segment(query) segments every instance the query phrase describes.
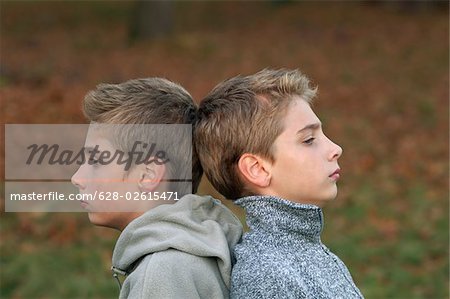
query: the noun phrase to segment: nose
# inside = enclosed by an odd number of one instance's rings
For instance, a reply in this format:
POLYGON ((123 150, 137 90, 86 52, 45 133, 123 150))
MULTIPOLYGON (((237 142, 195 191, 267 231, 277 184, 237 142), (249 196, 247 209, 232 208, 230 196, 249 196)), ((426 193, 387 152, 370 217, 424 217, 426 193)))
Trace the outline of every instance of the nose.
POLYGON ((81 166, 73 175, 71 179, 71 183, 79 189, 81 190, 85 189, 85 184, 84 186, 83 180, 81 176, 81 170, 83 166, 81 166))
POLYGON ((329 160, 331 161, 338 160, 339 158, 342 154, 343 150, 340 146, 333 142, 334 141, 329 140, 330 142, 330 149, 329 160))

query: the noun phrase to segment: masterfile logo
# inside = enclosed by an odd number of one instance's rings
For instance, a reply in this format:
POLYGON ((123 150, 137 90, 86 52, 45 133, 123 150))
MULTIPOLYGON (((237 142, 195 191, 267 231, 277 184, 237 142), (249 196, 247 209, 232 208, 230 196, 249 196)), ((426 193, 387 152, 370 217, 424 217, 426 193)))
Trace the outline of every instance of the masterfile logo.
MULTIPOLYGON (((171 199, 178 200, 178 194, 190 193, 192 174, 192 125, 176 124, 124 125, 96 124, 84 125, 65 124, 63 125, 5 125, 5 212, 34 211, 84 211, 80 206, 79 201, 86 202, 85 196, 91 196, 90 200, 113 201, 126 200, 130 201, 143 200, 167 200, 169 194, 171 199), (155 165, 164 165, 166 173, 163 179, 169 187, 168 193, 158 193, 136 194, 132 192, 121 194, 116 191, 118 185, 127 183, 126 175, 118 175, 113 169, 119 169, 122 174, 126 173, 141 165, 148 167, 155 165), (102 183, 103 190, 94 194, 83 194, 73 185, 72 177, 83 167, 91 170, 77 176, 80 181, 94 183, 102 183)), ((134 211, 130 205, 127 211, 134 211)))

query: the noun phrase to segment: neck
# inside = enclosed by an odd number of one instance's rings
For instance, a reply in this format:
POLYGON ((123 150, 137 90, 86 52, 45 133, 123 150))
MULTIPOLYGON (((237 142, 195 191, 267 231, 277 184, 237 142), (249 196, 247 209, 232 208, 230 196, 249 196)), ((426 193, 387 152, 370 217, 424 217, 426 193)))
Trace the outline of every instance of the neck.
POLYGON ((133 221, 135 219, 141 216, 145 212, 130 212, 128 213, 124 213, 123 218, 121 218, 117 223, 116 222, 112 228, 116 229, 120 231, 123 231, 127 225, 133 221))

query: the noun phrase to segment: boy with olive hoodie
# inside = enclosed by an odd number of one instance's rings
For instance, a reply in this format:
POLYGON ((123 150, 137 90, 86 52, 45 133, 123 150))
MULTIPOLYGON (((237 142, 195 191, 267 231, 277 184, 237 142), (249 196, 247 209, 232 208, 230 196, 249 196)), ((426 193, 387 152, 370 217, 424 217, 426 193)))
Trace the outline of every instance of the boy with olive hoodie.
POLYGON ((196 192, 202 173, 196 152, 192 148, 190 138, 181 133, 187 124, 189 134, 196 117, 196 107, 191 97, 181 86, 162 78, 134 79, 120 84, 100 84, 84 98, 84 112, 91 124, 86 138, 85 149, 90 155, 89 163, 84 163, 72 177, 73 184, 79 188, 79 193, 101 195, 103 200, 82 201, 82 205, 87 211, 92 224, 119 229, 121 233, 113 252, 112 265, 113 275, 121 285, 120 298, 228 298, 230 287, 230 275, 233 262, 231 252, 241 235, 242 227, 238 219, 221 203, 211 197, 191 194, 196 192), (105 162, 111 151, 127 153, 127 159, 133 160, 131 167, 110 160, 105 162), (146 156, 143 162, 134 155, 139 147, 144 153, 148 144, 155 144, 164 150, 146 156))

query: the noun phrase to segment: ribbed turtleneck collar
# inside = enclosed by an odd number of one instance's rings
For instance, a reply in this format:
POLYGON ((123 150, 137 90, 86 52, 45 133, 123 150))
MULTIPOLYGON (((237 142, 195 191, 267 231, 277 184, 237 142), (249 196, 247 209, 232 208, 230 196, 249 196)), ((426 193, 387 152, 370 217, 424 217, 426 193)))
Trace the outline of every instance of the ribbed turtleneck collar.
POLYGON ((320 242, 320 237, 323 227, 323 216, 322 209, 315 205, 295 203, 275 196, 248 196, 236 200, 235 204, 243 207, 246 212, 246 219, 248 226, 252 229, 270 231, 278 233, 299 234, 305 236, 314 241, 320 242))

